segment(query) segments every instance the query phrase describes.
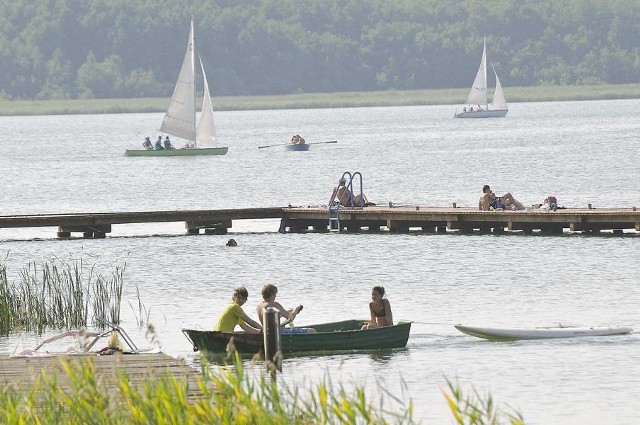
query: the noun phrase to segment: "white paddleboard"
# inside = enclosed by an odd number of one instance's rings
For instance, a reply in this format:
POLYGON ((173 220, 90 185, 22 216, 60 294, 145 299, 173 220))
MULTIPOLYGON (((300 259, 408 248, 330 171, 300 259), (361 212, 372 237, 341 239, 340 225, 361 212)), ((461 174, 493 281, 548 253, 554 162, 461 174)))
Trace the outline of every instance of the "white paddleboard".
POLYGON ((456 329, 466 334, 477 337, 492 340, 530 340, 534 339, 567 338, 589 336, 605 336, 627 334, 633 331, 631 327, 615 326, 604 326, 582 327, 567 326, 532 328, 487 328, 458 325, 454 325, 456 329))

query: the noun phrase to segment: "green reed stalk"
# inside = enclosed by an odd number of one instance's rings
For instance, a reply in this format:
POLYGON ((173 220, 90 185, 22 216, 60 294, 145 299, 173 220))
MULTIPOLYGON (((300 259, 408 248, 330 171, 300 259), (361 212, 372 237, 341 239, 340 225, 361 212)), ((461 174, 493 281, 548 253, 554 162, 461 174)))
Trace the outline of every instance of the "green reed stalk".
POLYGON ((100 327, 104 321, 119 323, 125 267, 116 266, 115 270, 107 277, 96 272, 94 264, 88 271, 81 259, 70 264, 58 259, 46 260, 39 268, 34 261, 19 271, 19 279, 17 283, 12 284, 7 280, 6 266, 0 262, 0 335, 7 334, 13 330, 35 331, 41 334, 45 328, 69 329, 87 326, 91 322, 100 327))
MULTIPOLYGON (((211 369, 204 363, 196 392, 190 390, 185 380, 171 375, 151 376, 136 384, 125 374, 119 374, 114 381, 99 379, 96 375, 93 357, 74 364, 62 359, 63 372, 69 385, 59 385, 58 375, 44 372, 31 387, 18 389, 8 386, 0 390, 0 422, 11 424, 37 423, 148 424, 284 424, 413 424, 411 401, 405 406, 396 407, 395 411, 404 413, 385 412, 381 407, 375 408, 367 401, 365 388, 359 387, 352 392, 341 387, 337 389, 327 382, 305 389, 288 387, 279 380, 268 379, 269 373, 262 374, 257 380, 246 376, 240 358, 235 356, 234 365, 211 369)), ((451 408, 455 423, 472 425, 525 424, 520 414, 505 414, 496 409, 491 397, 464 397, 460 389, 447 380, 449 389, 443 393, 451 408)))

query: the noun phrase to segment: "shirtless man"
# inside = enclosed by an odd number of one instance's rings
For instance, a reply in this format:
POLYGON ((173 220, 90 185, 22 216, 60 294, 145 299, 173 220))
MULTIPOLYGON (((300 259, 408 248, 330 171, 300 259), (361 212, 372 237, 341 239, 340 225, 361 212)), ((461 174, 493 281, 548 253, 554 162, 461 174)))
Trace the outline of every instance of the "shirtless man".
MULTIPOLYGON (((489 185, 484 185, 482 189, 483 193, 479 199, 479 204, 478 208, 482 211, 489 211, 493 207, 495 208, 498 197, 492 192, 489 185)), ((513 197, 511 193, 507 193, 498 198, 503 202, 504 209, 517 210, 523 210, 525 209, 524 205, 513 197)))
POLYGON ((370 203, 364 194, 360 194, 353 197, 353 205, 351 201, 352 196, 351 192, 347 189, 346 184, 346 180, 343 176, 339 181, 339 185, 333 189, 333 191, 329 201, 329 205, 333 202, 340 202, 341 205, 346 207, 353 206, 358 207, 362 205, 367 206, 374 204, 370 203))
POLYGON ((265 284, 261 290, 263 300, 257 304, 256 310, 261 324, 263 321, 264 310, 269 307, 276 308, 279 312, 281 317, 283 317, 291 321, 299 313, 303 306, 299 306, 294 309, 286 309, 279 303, 275 301, 278 290, 276 286, 271 284, 265 284))

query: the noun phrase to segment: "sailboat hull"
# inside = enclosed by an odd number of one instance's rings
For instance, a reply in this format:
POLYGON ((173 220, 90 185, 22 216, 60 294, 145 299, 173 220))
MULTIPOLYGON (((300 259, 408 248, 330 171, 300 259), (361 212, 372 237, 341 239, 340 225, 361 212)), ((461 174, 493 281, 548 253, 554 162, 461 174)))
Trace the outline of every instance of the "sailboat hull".
POLYGON ((508 109, 490 109, 488 110, 480 110, 468 111, 456 112, 454 115, 455 118, 481 118, 500 117, 504 117, 508 114, 508 109))
POLYGON ((228 152, 228 147, 214 147, 210 148, 177 149, 167 150, 156 150, 134 149, 125 151, 125 156, 140 157, 155 157, 178 156, 201 156, 224 155, 228 152))

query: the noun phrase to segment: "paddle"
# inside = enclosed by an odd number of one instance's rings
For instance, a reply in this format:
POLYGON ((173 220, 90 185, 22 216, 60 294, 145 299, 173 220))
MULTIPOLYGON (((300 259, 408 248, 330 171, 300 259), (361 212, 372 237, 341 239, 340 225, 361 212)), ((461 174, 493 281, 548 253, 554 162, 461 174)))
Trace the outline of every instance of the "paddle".
MULTIPOLYGON (((258 146, 258 150, 259 149, 274 147, 291 145, 291 143, 283 143, 279 144, 269 145, 262 146, 258 146)), ((308 145, 315 144, 338 143, 337 142, 337 140, 332 140, 334 141, 329 141, 317 142, 307 143, 308 145)))

